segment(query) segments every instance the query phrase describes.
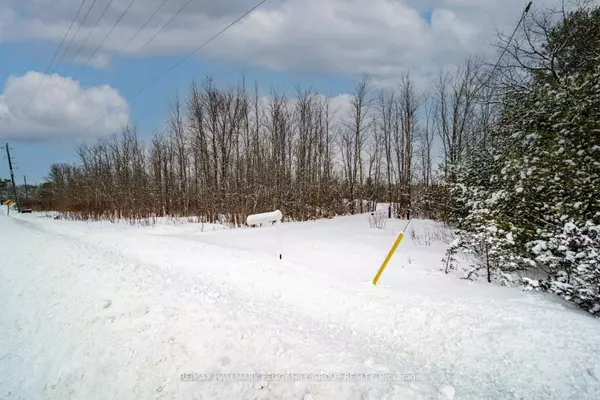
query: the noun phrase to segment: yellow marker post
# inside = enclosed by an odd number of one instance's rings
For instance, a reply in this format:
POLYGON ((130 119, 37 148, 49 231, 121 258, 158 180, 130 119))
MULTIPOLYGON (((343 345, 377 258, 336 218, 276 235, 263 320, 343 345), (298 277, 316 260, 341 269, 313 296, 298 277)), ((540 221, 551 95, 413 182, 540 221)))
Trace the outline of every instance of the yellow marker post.
POLYGON ((373 285, 376 285, 380 277, 387 265, 392 256, 403 238, 403 232, 400 232, 394 244, 390 250, 385 260, 373 280, 373 285))

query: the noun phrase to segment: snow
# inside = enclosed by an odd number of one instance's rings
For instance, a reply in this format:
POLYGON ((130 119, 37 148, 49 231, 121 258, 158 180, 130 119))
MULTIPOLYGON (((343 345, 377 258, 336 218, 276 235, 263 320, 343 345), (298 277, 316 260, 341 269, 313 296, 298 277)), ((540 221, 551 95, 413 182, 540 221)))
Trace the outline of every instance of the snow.
POLYGON ((531 279, 526 277, 522 277, 521 280, 527 285, 533 288, 535 288, 539 287, 539 282, 536 280, 531 279))
POLYGON ((451 386, 447 385, 445 385, 440 388, 438 392, 439 396, 437 396, 441 399, 453 399, 455 395, 455 388, 451 386))
POLYGON ((569 233, 570 233, 576 230, 577 228, 578 227, 574 224, 569 222, 564 225, 564 232, 569 233))
POLYGON ((512 233, 513 232, 508 232, 510 233, 506 234, 506 239, 509 244, 514 244, 514 237, 512 233))
POLYGON ((527 134, 525 137, 526 140, 529 141, 536 140, 539 136, 538 134, 534 133, 530 134, 527 134))
POLYGON ((534 254, 538 255, 542 253, 542 251, 548 250, 547 249, 547 245, 545 241, 538 240, 538 241, 533 242, 536 243, 531 249, 534 254))
POLYGON ((375 288, 370 282, 406 221, 390 220, 384 229, 370 229, 365 215, 260 228, 226 229, 187 223, 159 223, 155 226, 102 223, 83 223, 19 214, 0 217, 0 239, 4 250, 0 272, 0 293, 3 305, 0 317, 0 398, 98 398, 173 398, 422 399, 541 398, 600 399, 600 326, 595 318, 552 296, 459 279, 439 271, 447 244, 435 239, 427 246, 412 241, 410 230, 435 233, 446 228, 432 221, 412 221, 399 247, 375 288), (273 247, 273 233, 281 239, 282 261, 273 247))

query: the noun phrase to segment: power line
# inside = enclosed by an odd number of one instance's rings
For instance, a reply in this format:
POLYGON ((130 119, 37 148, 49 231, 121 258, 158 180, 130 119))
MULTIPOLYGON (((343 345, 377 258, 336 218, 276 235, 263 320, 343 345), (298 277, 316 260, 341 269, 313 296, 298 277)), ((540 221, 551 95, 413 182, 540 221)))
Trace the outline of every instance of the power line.
MULTIPOLYGON (((506 43, 492 70, 485 81, 478 87, 477 87, 473 93, 474 97, 482 88, 486 86, 493 77, 496 70, 499 66, 504 56, 508 50, 508 47, 511 43, 519 28, 523 22, 531 7, 533 2, 531 0, 527 5, 523 11, 521 16, 516 26, 506 43)), ((485 138, 487 136, 483 135, 473 146, 478 146, 485 138)), ((465 146, 469 146, 471 144, 470 142, 477 136, 472 136, 470 140, 465 143, 465 146)))
MULTIPOLYGON (((164 6, 169 0, 164 0, 160 5, 152 14, 129 40, 121 49, 108 59, 107 63, 110 63, 118 54, 123 52, 135 39, 148 24, 158 13, 164 6)), ((166 24, 162 26, 159 30, 140 50, 149 44, 164 28, 166 26, 178 15, 183 11, 192 0, 189 0, 166 24)))
MULTIPOLYGON (((507 50, 508 46, 512 41, 518 29, 524 20, 532 5, 532 1, 530 1, 523 11, 521 16, 504 49, 504 50, 500 55, 493 69, 488 78, 483 84, 476 88, 473 93, 473 97, 482 87, 486 86, 502 59, 507 50)), ((406 230, 411 222, 413 218, 411 217, 408 222, 404 229, 406 230)), ((483 138, 481 138, 477 144, 479 144, 483 138)))
MULTIPOLYGON (((169 0, 163 0, 159 6, 142 25, 137 31, 122 48, 106 61, 110 63, 118 54, 123 52, 133 41, 158 13, 164 6, 169 0)), ((189 0, 175 15, 175 17, 180 14, 183 10, 192 0, 189 0)), ((164 25, 159 29, 158 33, 163 30, 165 26, 169 24, 174 18, 173 17, 164 25)), ((142 48, 148 45, 157 35, 156 33, 142 48)), ((78 55, 83 45, 82 45, 79 50, 77 54, 78 55)), ((82 69, 81 68, 76 77, 78 76, 82 69)))
POLYGON ((35 92, 30 99, 26 108, 27 109, 29 108, 33 100, 37 94, 42 84, 45 80, 50 69, 60 50, 72 28, 72 27, 80 12, 86 0, 83 0, 80 5, 76 14, 72 20, 67 31, 63 37, 52 58, 49 64, 44 73, 44 76, 38 85, 35 92))
POLYGON ((79 75, 82 71, 88 64, 105 42, 106 40, 112 33, 116 27, 127 13, 136 0, 132 0, 127 7, 120 16, 110 30, 105 36, 101 42, 96 48, 77 73, 76 76, 80 76, 79 75))
POLYGON ((77 57, 80 53, 83 48, 88 41, 91 36, 106 13, 114 0, 110 0, 97 20, 93 27, 88 34, 86 38, 82 43, 76 53, 76 54, 73 59, 75 61, 77 57))
POLYGON ((505 54, 508 50, 508 47, 512 41, 518 29, 524 20, 532 5, 532 1, 531 0, 523 11, 521 16, 515 28, 509 38, 492 70, 488 76, 488 79, 479 87, 481 88, 487 85, 487 84, 492 78, 501 61, 505 54))
MULTIPOLYGON (((63 56, 67 54, 68 49, 69 49, 72 42, 79 32, 82 26, 85 22, 90 13, 97 1, 98 0, 94 0, 86 13, 75 34, 71 40, 67 49, 63 55, 63 56)), ((82 46, 80 46, 79 49, 73 58, 74 61, 78 55, 80 50, 81 50, 82 46)))
POLYGON ((173 65, 165 70, 154 79, 146 85, 131 95, 130 98, 133 98, 141 93, 149 87, 154 83, 158 81, 162 76, 176 68, 203 48, 248 15, 268 0, 262 0, 249 10, 243 14, 224 28, 222 29, 198 47, 186 55, 178 61, 173 65))
POLYGON ((97 1, 98 0, 93 0, 93 1, 90 7, 82 20, 78 25, 78 27, 67 46, 66 50, 64 52, 58 62, 54 68, 54 70, 56 70, 61 62, 64 58, 68 52, 75 38, 78 34, 83 24, 84 24, 88 17, 91 10, 97 1))
POLYGON ((142 46, 138 51, 141 51, 147 47, 164 29, 190 4, 193 0, 188 0, 167 22, 142 46))
MULTIPOLYGON (((183 57, 170 67, 165 70, 147 84, 129 96, 130 100, 143 92, 165 75, 176 68, 199 51, 214 40, 240 21, 250 14, 268 0, 262 0, 253 7, 222 29, 200 45, 195 49, 183 57)), ((104 115, 93 123, 90 127, 96 125, 108 116, 104 115)), ((111 109, 115 110, 122 107, 125 103, 121 103, 111 109)))
MULTIPOLYGON (((74 40, 78 34, 81 28, 87 19, 89 15, 91 10, 97 1, 98 0, 93 0, 92 4, 88 9, 82 20, 78 25, 77 29, 74 34, 71 38, 65 50, 54 67, 51 73, 52 75, 56 71, 58 67, 68 53, 74 40)), ((45 88, 49 81, 49 79, 42 88, 40 93, 43 93, 45 88)))
MULTIPOLYGON (((164 0, 158 8, 154 12, 138 30, 130 39, 125 46, 123 46, 119 52, 120 53, 126 49, 141 32, 147 25, 158 13, 164 6, 169 0, 164 0)), ((183 8, 178 11, 175 17, 192 1, 193 0, 189 0, 183 8)), ((164 25, 160 28, 159 32, 175 18, 173 17, 164 25)), ((156 34, 153 38, 157 36, 156 34)))

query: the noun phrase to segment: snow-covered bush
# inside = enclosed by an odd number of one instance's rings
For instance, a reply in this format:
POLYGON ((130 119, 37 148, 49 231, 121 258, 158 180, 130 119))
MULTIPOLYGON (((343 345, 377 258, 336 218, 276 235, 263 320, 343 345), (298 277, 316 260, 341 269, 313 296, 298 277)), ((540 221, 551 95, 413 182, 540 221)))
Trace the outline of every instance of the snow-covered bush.
POLYGON ((458 232, 459 238, 455 239, 449 246, 442 261, 444 267, 444 271, 447 275, 451 270, 456 270, 459 265, 457 257, 457 254, 461 248, 461 239, 460 232, 458 232))
POLYGON ((561 231, 545 240, 537 240, 530 242, 528 246, 532 257, 540 268, 547 272, 549 279, 538 284, 541 288, 554 292, 562 297, 575 303, 593 313, 600 312, 600 227, 589 221, 580 228, 572 223, 566 223, 561 231))
MULTIPOLYGON (((488 280, 496 279, 505 284, 511 272, 522 271, 521 275, 530 276, 520 280, 526 289, 551 291, 594 313, 600 313, 600 241, 598 232, 600 220, 600 68, 597 63, 570 53, 578 62, 551 78, 534 74, 527 86, 511 88, 505 95, 501 115, 490 127, 493 146, 482 146, 471 152, 452 168, 448 186, 452 197, 453 217, 459 227, 458 238, 449 249, 443 261, 446 271, 457 267, 457 253, 470 256, 467 278, 474 278, 482 271, 486 271, 488 280), (544 279, 532 279, 529 272, 544 271, 544 279)), ((565 30, 574 29, 570 23, 555 28, 550 38, 560 37, 565 30)), ((589 16, 600 22, 599 9, 589 16)))

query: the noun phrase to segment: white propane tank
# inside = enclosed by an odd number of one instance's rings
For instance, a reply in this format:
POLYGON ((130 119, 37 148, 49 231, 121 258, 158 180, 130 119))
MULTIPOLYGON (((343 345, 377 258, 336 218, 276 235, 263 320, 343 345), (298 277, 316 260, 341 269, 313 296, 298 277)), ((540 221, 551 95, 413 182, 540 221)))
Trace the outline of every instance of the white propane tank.
POLYGON ((247 218, 247 223, 249 226, 258 225, 263 225, 268 223, 281 222, 282 218, 282 214, 280 210, 274 210, 276 211, 257 214, 249 215, 247 218))

